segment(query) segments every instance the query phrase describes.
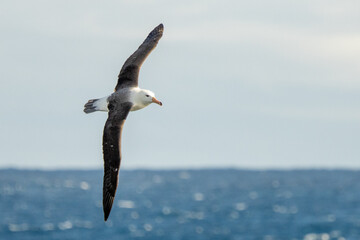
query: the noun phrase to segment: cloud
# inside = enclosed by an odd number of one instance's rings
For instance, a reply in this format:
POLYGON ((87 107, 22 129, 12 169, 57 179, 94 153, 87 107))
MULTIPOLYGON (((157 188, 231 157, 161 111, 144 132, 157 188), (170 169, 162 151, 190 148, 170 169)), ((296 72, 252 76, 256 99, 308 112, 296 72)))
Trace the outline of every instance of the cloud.
POLYGON ((5 146, 1 154, 2 164, 17 164, 21 166, 101 166, 101 133, 106 114, 83 115, 82 106, 87 99, 108 94, 113 89, 121 64, 138 46, 150 30, 162 21, 165 26, 164 38, 141 70, 141 86, 155 91, 165 104, 162 109, 150 108, 130 115, 124 131, 124 157, 133 161, 124 161, 125 166, 217 166, 226 162, 227 166, 245 166, 250 163, 259 166, 268 166, 279 161, 281 166, 295 166, 299 163, 291 157, 296 153, 297 159, 308 159, 309 164, 323 164, 324 159, 342 164, 335 156, 342 156, 343 151, 331 148, 334 154, 325 155, 331 145, 348 148, 350 166, 359 156, 356 144, 360 135, 356 129, 350 129, 360 121, 358 100, 360 85, 360 1, 287 1, 283 0, 225 1, 164 1, 54 1, 36 0, 31 1, 8 1, 2 4, 0 26, 3 32, 0 40, 2 87, 0 91, 6 103, 2 107, 0 144, 5 146), (333 145, 323 144, 324 132, 329 136, 333 145), (25 146, 19 151, 18 138, 21 134, 25 146), (303 146, 304 151, 298 152, 298 143, 303 146), (327 126, 324 131, 317 131, 323 124, 327 126), (288 139, 294 140, 297 144, 290 144, 288 139), (143 146, 142 151, 138 150, 137 144, 143 146), (156 145, 149 144, 149 137, 156 145), (179 152, 179 145, 186 149, 179 152))

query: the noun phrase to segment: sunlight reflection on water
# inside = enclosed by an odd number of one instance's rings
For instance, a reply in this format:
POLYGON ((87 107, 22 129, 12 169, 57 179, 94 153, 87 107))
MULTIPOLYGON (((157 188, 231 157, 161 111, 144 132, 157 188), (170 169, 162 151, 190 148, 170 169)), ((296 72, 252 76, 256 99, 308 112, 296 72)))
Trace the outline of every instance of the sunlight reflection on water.
POLYGON ((96 240, 105 237, 111 239, 115 236, 127 239, 137 238, 174 240, 185 239, 216 239, 243 240, 252 235, 252 239, 281 240, 285 234, 292 240, 331 240, 360 239, 359 222, 353 203, 360 195, 354 188, 360 188, 357 172, 346 173, 336 172, 329 175, 322 172, 267 172, 225 171, 178 171, 174 172, 148 171, 139 171, 123 172, 119 181, 119 187, 112 212, 108 221, 104 223, 102 217, 102 172, 96 172, 45 172, 37 173, 27 172, 7 175, 6 171, 0 175, 0 209, 3 216, 0 220, 0 233, 1 239, 36 239, 37 233, 54 236, 58 239, 66 239, 72 234, 87 234, 86 239, 96 240))

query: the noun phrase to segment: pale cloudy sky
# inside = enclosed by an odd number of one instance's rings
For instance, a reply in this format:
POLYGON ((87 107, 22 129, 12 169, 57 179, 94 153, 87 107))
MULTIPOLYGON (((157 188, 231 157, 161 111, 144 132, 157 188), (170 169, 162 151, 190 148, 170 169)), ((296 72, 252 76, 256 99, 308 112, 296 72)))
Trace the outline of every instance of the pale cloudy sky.
POLYGON ((140 87, 151 89, 163 103, 163 107, 152 105, 141 111, 130 113, 123 132, 123 168, 226 167, 257 168, 360 168, 360 2, 335 0, 301 1, 278 0, 230 1, 148 1, 34 1, 1 1, 0 6, 0 78, 1 84, 0 147, 0 167, 49 168, 102 168, 102 130, 107 116, 106 112, 86 115, 82 112, 84 103, 89 99, 109 95, 115 86, 117 75, 124 61, 139 45, 151 30, 160 23, 164 24, 165 30, 163 38, 144 64, 140 76, 140 87))

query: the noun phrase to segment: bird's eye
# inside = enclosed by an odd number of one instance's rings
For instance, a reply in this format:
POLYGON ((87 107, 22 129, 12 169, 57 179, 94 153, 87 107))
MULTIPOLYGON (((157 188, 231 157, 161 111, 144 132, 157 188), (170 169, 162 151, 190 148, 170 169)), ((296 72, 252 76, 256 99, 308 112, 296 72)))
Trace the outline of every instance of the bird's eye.
POLYGON ((146 97, 149 97, 149 95, 146 95, 146 97))

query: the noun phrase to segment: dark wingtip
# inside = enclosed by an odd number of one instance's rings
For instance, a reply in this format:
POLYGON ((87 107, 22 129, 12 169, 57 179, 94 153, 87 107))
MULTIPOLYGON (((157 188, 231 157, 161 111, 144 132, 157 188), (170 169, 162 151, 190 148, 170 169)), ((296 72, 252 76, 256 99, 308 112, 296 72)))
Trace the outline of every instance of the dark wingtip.
POLYGON ((156 27, 155 28, 153 31, 161 33, 164 31, 164 27, 162 23, 160 24, 156 27))
POLYGON ((149 41, 155 41, 157 42, 161 38, 163 34, 164 28, 163 24, 160 24, 152 30, 144 41, 144 43, 148 42, 149 41))
POLYGON ((109 216, 110 212, 111 211, 104 211, 104 221, 106 222, 109 216))

